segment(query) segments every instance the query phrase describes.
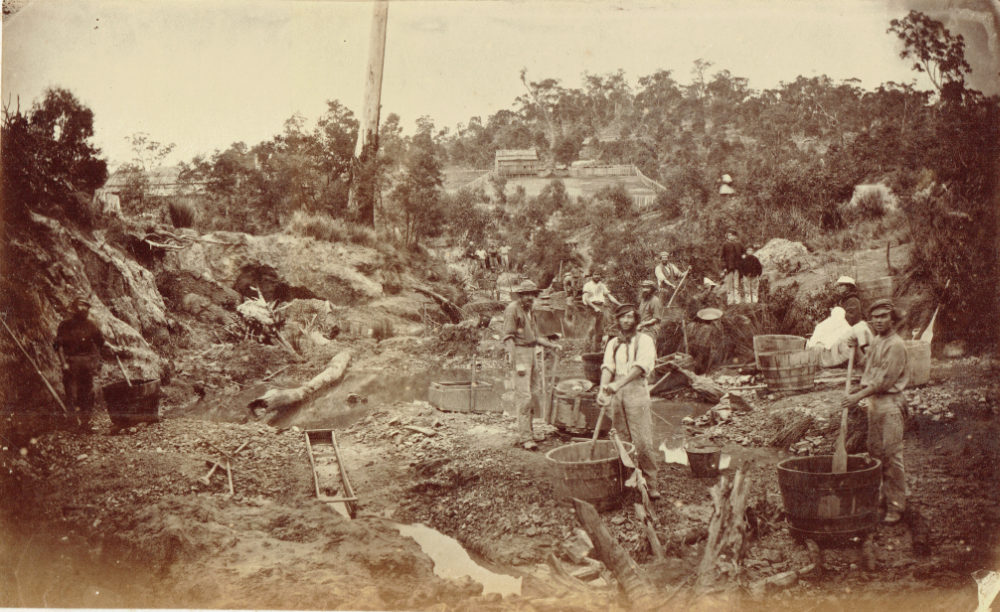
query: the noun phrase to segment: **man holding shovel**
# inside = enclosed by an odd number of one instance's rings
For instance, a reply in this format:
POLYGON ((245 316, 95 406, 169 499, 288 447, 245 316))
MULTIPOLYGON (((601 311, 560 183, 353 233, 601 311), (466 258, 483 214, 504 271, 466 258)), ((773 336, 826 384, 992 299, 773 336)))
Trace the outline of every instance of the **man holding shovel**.
POLYGON ((652 440, 651 403, 647 380, 655 365, 656 357, 655 343, 649 335, 638 331, 638 310, 634 304, 621 304, 615 312, 620 334, 609 341, 605 350, 598 400, 602 405, 609 405, 612 427, 635 445, 639 467, 645 476, 650 499, 658 499, 660 495, 657 486, 657 452, 652 440))
MULTIPOLYGON (((908 382, 907 358, 904 342, 894 330, 899 318, 891 299, 879 299, 870 306, 868 319, 876 336, 867 352, 865 368, 861 380, 861 389, 846 396, 841 403, 842 409, 849 409, 857 405, 864 397, 869 399, 868 420, 868 453, 882 462, 883 470, 883 482, 882 491, 887 503, 887 511, 883 521, 888 524, 898 523, 905 508, 906 489, 903 456, 903 418, 904 402, 902 392, 908 382)), ((857 340, 853 335, 848 342, 853 351, 857 346, 857 340)))
POLYGON ((511 379, 515 400, 515 406, 518 424, 518 443, 528 450, 537 450, 537 445, 533 435, 532 420, 534 405, 541 405, 533 384, 534 372, 533 364, 537 345, 558 350, 560 346, 539 335, 532 311, 533 304, 540 291, 535 283, 529 280, 524 280, 512 292, 516 298, 506 307, 504 314, 504 332, 502 340, 506 348, 511 370, 511 379))
POLYGON ((70 316, 59 324, 54 342, 54 347, 62 362, 63 382, 68 408, 80 411, 81 428, 88 427, 94 404, 93 382, 101 367, 101 350, 105 344, 103 335, 98 327, 88 318, 90 302, 85 297, 78 297, 72 301, 70 316))

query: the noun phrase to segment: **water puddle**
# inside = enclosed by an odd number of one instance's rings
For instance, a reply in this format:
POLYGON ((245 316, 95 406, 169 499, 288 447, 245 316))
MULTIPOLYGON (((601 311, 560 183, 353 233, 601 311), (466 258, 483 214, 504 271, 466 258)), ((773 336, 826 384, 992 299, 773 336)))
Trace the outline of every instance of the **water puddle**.
POLYGON ((435 574, 442 578, 455 579, 467 576, 484 586, 484 593, 497 593, 502 595, 521 594, 522 578, 495 572, 488 569, 475 561, 457 540, 422 524, 393 524, 402 535, 413 538, 433 561, 435 574))

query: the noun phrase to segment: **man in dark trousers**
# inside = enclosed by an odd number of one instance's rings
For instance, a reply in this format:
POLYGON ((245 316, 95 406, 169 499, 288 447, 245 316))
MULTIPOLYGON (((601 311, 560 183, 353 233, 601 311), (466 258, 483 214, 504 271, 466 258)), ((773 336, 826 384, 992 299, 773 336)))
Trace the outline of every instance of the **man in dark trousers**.
MULTIPOLYGON (((904 342, 894 329, 899 319, 891 299, 879 299, 873 303, 869 310, 868 320, 876 335, 867 353, 867 360, 861 380, 861 389, 844 397, 841 408, 847 409, 854 408, 863 398, 868 398, 868 453, 882 462, 882 490, 887 506, 883 521, 889 525, 899 521, 905 509, 906 490, 903 457, 903 413, 905 400, 902 393, 908 382, 907 356, 904 342)), ((848 345, 855 349, 857 345, 857 339, 852 336, 848 345)))
POLYGON ((511 368, 510 378, 513 389, 518 430, 518 443, 526 450, 537 450, 538 447, 533 434, 532 420, 534 406, 540 402, 534 383, 537 376, 534 371, 535 354, 538 346, 550 347, 557 350, 561 347, 539 334, 532 310, 533 302, 540 292, 536 284, 528 279, 518 285, 512 292, 516 298, 505 308, 502 341, 506 348, 511 368))
POLYGON ((68 408, 79 411, 78 419, 82 427, 88 427, 94 404, 93 382, 101 367, 101 350, 105 343, 101 330, 89 319, 90 302, 85 298, 79 297, 72 302, 70 317, 60 323, 57 329, 54 347, 62 362, 63 382, 68 408))
POLYGON ((726 304, 739 304, 741 300, 741 294, 739 264, 745 248, 739 241, 735 231, 729 230, 726 235, 726 241, 723 245, 722 252, 723 274, 724 278, 723 282, 726 292, 726 304))
POLYGON ((759 300, 759 292, 760 278, 762 274, 762 265, 760 261, 754 254, 754 249, 748 246, 742 255, 739 264, 738 269, 742 282, 744 302, 749 303, 757 303, 759 300))

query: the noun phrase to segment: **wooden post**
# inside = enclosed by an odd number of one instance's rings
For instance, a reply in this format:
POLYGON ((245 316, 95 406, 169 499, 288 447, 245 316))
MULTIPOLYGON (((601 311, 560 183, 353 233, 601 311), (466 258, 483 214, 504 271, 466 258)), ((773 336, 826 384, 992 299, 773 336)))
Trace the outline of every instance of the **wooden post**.
POLYGON ((361 221, 374 225, 376 191, 374 165, 377 160, 380 101, 384 62, 388 8, 388 0, 378 0, 374 3, 370 38, 369 55, 365 81, 365 99, 355 152, 349 194, 349 210, 355 212, 361 221))

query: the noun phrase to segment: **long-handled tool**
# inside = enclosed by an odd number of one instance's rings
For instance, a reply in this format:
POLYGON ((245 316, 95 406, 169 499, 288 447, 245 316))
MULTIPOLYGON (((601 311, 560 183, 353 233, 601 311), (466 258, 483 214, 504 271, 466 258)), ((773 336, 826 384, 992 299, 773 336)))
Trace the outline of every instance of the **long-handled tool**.
MULTIPOLYGON (((117 351, 114 351, 116 361, 119 368, 123 375, 128 386, 132 387, 131 381, 121 361, 117 351)), ((120 340, 116 332, 112 326, 111 331, 115 338, 116 348, 120 348, 121 344, 120 340)))
POLYGON ((559 361, 560 355, 558 351, 554 351, 554 360, 550 382, 546 402, 546 412, 543 420, 547 423, 551 424, 554 420, 554 396, 556 384, 557 371, 559 366, 559 361))
MULTIPOLYGON (((840 429, 836 442, 832 463, 832 472, 837 474, 847 472, 847 466, 846 435, 848 424, 848 408, 843 408, 840 429)), ((851 378, 853 372, 854 352, 852 347, 852 351, 849 356, 847 372, 847 378, 845 382, 845 395, 850 393, 851 378)))
POLYGON ((7 325, 4 319, 0 317, 0 322, 18 347, 28 360, 64 413, 68 415, 69 411, 62 399, 59 396, 48 380, 43 374, 31 356, 17 338, 13 332, 7 325))
MULTIPOLYGON (((599 400, 600 409, 591 441, 588 458, 593 459, 594 454, 596 447, 596 442, 600 433, 601 424, 607 408, 610 404, 612 400, 608 399, 604 404, 599 400)), ((599 395, 602 391, 598 391, 599 395)))
POLYGON ((657 516, 651 502, 643 473, 628 454, 616 432, 612 431, 610 436, 616 448, 623 465, 628 469, 634 470, 626 483, 627 486, 636 488, 640 494, 641 503, 635 503, 634 507, 637 517, 641 523, 655 558, 664 559, 664 552, 663 547, 656 533, 656 528, 659 523, 657 516))
MULTIPOLYGON (((222 467, 224 468, 228 466, 219 461, 211 461, 211 468, 205 476, 199 478, 198 481, 207 486, 210 482, 210 478, 218 468, 222 467)), ((227 453, 221 450, 209 441, 209 443, 216 451, 222 454, 228 465, 230 457, 234 456, 240 452, 249 444, 249 440, 244 442, 231 453, 227 453)))
POLYGON ((670 299, 667 304, 665 308, 670 308, 674 300, 680 289, 687 277, 691 269, 690 265, 689 267, 683 274, 681 279, 678 283, 673 292, 670 299))
POLYGON ((548 397, 547 388, 547 382, 545 362, 545 348, 540 346, 540 352, 536 354, 540 362, 539 366, 541 389, 541 408, 543 420, 547 419, 547 401, 548 397))

